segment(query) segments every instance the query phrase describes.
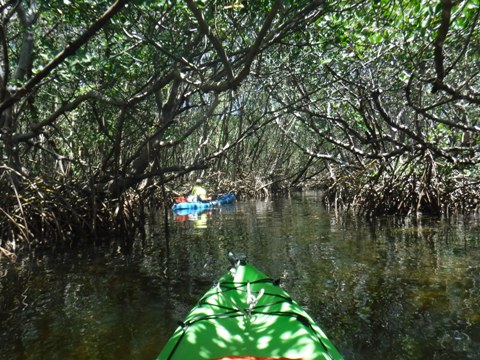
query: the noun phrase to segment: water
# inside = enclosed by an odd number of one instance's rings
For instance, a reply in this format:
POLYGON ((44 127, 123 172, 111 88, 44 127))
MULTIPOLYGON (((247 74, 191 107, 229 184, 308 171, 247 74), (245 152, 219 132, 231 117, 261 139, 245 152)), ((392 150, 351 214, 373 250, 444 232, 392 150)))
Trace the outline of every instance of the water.
POLYGON ((480 227, 474 223, 467 225, 460 221, 382 219, 370 223, 343 215, 326 212, 320 205, 317 194, 311 193, 267 201, 247 201, 193 218, 171 218, 167 240, 161 213, 152 214, 144 236, 129 247, 112 239, 96 246, 67 252, 54 250, 30 254, 13 264, 3 260, 0 265, 0 359, 154 359, 180 320, 211 285, 227 268, 226 253, 231 250, 248 255, 249 261, 274 278, 281 278, 282 286, 312 315, 345 357, 351 359, 480 359, 480 227))

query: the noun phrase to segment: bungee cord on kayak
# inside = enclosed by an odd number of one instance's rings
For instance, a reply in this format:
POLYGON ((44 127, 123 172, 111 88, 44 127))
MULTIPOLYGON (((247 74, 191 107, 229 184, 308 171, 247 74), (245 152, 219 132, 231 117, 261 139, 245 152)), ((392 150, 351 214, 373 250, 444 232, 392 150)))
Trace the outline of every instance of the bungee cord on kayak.
POLYGON ((252 294, 250 282, 247 282, 247 295, 248 313, 250 317, 252 315, 252 311, 256 306, 258 302, 265 292, 263 288, 259 291, 257 296, 256 296, 252 294))
POLYGON ((249 357, 253 358, 302 359, 308 360, 325 359, 343 359, 334 346, 310 316, 279 286, 279 282, 267 277, 244 260, 240 261, 234 259, 231 270, 220 279, 198 302, 177 329, 157 359, 219 359, 231 357, 238 358, 249 357))

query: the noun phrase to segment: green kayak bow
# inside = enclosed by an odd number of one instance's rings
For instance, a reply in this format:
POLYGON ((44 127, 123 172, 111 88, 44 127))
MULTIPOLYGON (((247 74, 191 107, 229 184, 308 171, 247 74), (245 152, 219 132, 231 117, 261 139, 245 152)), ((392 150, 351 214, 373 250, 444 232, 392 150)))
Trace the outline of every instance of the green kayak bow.
POLYGON ((235 261, 234 265, 199 301, 176 330, 157 359, 161 360, 172 359, 192 360, 199 359, 295 359, 313 360, 322 359, 343 359, 332 343, 308 314, 274 281, 251 265, 243 261, 235 261))

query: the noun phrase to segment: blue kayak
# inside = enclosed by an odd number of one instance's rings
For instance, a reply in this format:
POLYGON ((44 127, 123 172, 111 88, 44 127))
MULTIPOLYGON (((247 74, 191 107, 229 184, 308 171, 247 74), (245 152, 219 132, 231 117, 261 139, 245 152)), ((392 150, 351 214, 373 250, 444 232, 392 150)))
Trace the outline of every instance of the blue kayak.
POLYGON ((231 193, 223 195, 219 195, 215 200, 202 202, 183 202, 177 203, 172 206, 172 210, 175 212, 184 211, 190 210, 191 211, 207 209, 220 206, 231 203, 235 201, 235 195, 231 193))

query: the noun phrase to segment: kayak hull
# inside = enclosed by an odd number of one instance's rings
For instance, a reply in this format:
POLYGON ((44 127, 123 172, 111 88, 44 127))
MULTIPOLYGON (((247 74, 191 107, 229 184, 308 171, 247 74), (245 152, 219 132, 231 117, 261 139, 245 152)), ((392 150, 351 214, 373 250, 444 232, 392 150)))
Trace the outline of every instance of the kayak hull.
POLYGON ((310 316, 281 288, 273 281, 250 264, 240 264, 232 271, 220 278, 219 282, 206 293, 176 330, 157 359, 239 359, 243 358, 262 359, 301 359, 305 360, 328 359, 343 359, 334 346, 310 316))
POLYGON ((172 206, 172 211, 177 212, 184 211, 182 212, 190 211, 203 210, 231 203, 235 201, 235 195, 230 193, 231 194, 219 195, 216 200, 201 202, 183 202, 177 203, 172 206))

